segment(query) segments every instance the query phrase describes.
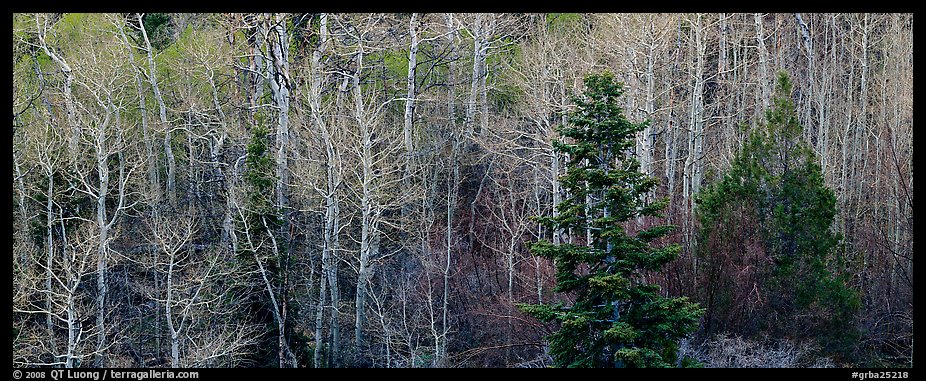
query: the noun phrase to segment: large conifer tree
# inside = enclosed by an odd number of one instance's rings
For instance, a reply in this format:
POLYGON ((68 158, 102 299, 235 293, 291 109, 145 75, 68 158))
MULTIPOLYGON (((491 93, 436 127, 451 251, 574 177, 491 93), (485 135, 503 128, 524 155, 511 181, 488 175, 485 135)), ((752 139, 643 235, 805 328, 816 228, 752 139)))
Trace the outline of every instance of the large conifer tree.
POLYGON ((792 85, 786 73, 779 72, 772 105, 721 179, 705 188, 698 197, 697 214, 701 225, 698 250, 701 266, 702 301, 708 308, 705 326, 708 333, 727 331, 745 335, 769 335, 776 338, 815 339, 828 350, 846 350, 857 336, 851 320, 860 303, 857 292, 848 285, 848 263, 840 253, 842 237, 832 228, 836 212, 836 198, 833 191, 825 186, 822 171, 813 150, 802 138, 802 131, 792 99, 792 85))
POLYGON ((560 329, 548 337, 555 367, 667 367, 677 365, 678 341, 696 328, 702 309, 684 298, 663 297, 657 285, 645 283, 643 273, 657 271, 677 256, 679 245, 654 245, 655 241, 672 231, 673 227, 664 225, 653 226, 632 235, 628 232, 639 216, 661 217, 660 212, 666 205, 666 200, 647 203, 643 197, 655 187, 656 180, 641 173, 638 161, 628 154, 634 143, 634 135, 643 130, 647 122, 633 123, 626 118, 617 101, 624 91, 611 73, 587 75, 584 82, 586 89, 582 96, 573 98, 577 109, 568 115, 568 125, 559 127, 559 132, 567 139, 566 143, 554 142, 557 152, 568 155, 567 173, 559 179, 567 195, 558 206, 559 216, 539 219, 546 227, 568 232, 569 242, 560 244, 543 241, 533 244, 530 249, 534 254, 554 260, 557 267, 555 292, 572 294, 576 301, 570 305, 519 305, 522 310, 543 321, 561 323, 560 329))

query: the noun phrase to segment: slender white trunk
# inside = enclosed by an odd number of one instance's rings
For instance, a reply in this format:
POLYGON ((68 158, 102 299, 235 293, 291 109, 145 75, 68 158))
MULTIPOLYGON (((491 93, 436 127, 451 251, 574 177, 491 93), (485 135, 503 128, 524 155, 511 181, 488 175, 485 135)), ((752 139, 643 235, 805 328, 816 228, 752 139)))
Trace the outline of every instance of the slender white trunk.
POLYGON ((771 99, 770 82, 768 71, 768 52, 765 43, 765 36, 763 28, 763 15, 759 13, 755 13, 754 18, 756 29, 756 37, 758 49, 758 57, 759 61, 758 70, 758 79, 759 93, 761 97, 760 102, 761 106, 761 110, 756 110, 761 116, 769 106, 771 99))
MULTIPOLYGON (((640 156, 640 169, 643 174, 649 177, 654 176, 653 166, 654 156, 653 152, 655 135, 654 130, 653 123, 655 108, 655 82, 656 38, 653 29, 653 15, 649 15, 645 28, 647 39, 647 48, 645 78, 645 97, 644 108, 645 118, 651 122, 640 133, 638 141, 640 156)), ((654 192, 651 192, 644 196, 647 202, 651 199, 654 192)), ((637 221, 642 224, 642 218, 637 221)))
MULTIPOLYGON (((805 141, 809 143, 812 139, 814 126, 811 119, 811 103, 814 98, 814 92, 816 71, 813 50, 813 42, 808 25, 804 21, 803 16, 799 13, 794 13, 794 16, 800 30, 803 43, 804 51, 807 61, 808 84, 805 88, 807 93, 802 96, 806 105, 803 108, 801 124, 804 126, 803 133, 805 141)), ((819 155, 819 138, 815 149, 819 155)), ((822 105, 818 105, 817 108, 822 108, 822 105)), ((815 127, 819 128, 819 124, 815 127)))
POLYGON ((173 278, 175 263, 175 251, 168 251, 169 260, 166 283, 167 293, 165 304, 165 315, 171 339, 171 368, 179 368, 179 330, 175 327, 172 308, 174 303, 173 294, 173 278))
MULTIPOLYGON (((313 364, 315 368, 320 368, 323 366, 321 356, 323 345, 322 332, 324 320, 324 307, 327 294, 327 279, 324 273, 319 278, 319 294, 316 306, 315 329, 315 347, 313 355, 313 364)), ((323 269, 328 267, 323 264, 323 269)))
POLYGON ((160 123, 164 131, 164 138, 163 143, 167 164, 167 192, 169 201, 173 207, 176 205, 175 177, 176 163, 171 144, 171 129, 166 116, 166 106, 158 85, 156 64, 153 58, 153 50, 147 35, 143 22, 143 14, 138 14, 139 29, 142 35, 149 65, 148 78, 150 83, 159 107, 159 113, 160 123))
POLYGON ((52 311, 53 307, 52 292, 52 282, 54 275, 52 268, 54 264, 54 242, 53 238, 54 224, 54 212, 53 208, 54 192, 54 180, 53 173, 49 165, 46 172, 48 179, 46 210, 46 223, 47 233, 46 240, 45 287, 46 295, 45 302, 47 311, 46 316, 46 329, 49 339, 54 347, 55 338, 53 316, 52 311))
MULTIPOLYGON (((67 319, 68 341, 67 350, 65 358, 65 368, 73 368, 80 363, 75 364, 77 354, 76 349, 82 335, 82 328, 78 320, 75 301, 78 283, 79 281, 72 272, 68 274, 68 285, 69 287, 66 299, 67 309, 67 319)), ((69 267, 74 265, 73 261, 65 260, 65 266, 69 267)), ((67 258, 67 253, 64 257, 67 258)))
POLYGON ((373 130, 364 107, 363 96, 360 82, 363 66, 363 45, 359 44, 357 55, 357 69, 353 76, 353 93, 355 105, 355 121, 360 128, 361 148, 361 155, 360 160, 362 169, 361 200, 361 234, 358 276, 356 285, 355 308, 355 324, 354 328, 355 340, 354 347, 356 358, 355 365, 360 366, 366 365, 367 358, 365 354, 365 340, 363 328, 366 323, 366 304, 369 282, 372 276, 372 262, 378 255, 378 235, 379 207, 374 197, 376 179, 374 173, 373 130))
MULTIPOLYGON (((147 166, 148 184, 147 192, 154 195, 153 199, 156 202, 160 201, 161 195, 161 191, 159 183, 159 175, 153 151, 153 143, 147 120, 147 108, 144 87, 144 83, 132 56, 129 54, 128 59, 135 70, 133 70, 139 102, 140 121, 142 127, 143 141, 145 148, 145 161, 147 166)), ((127 37, 121 24, 119 30, 124 44, 128 47, 127 51, 132 51, 133 47, 129 42, 127 37)))
MULTIPOLYGON (((286 189, 288 182, 288 173, 289 118, 290 92, 289 67, 288 59, 289 55, 289 39, 283 25, 285 21, 281 15, 276 14, 273 21, 272 32, 267 41, 271 52, 271 60, 267 61, 268 71, 272 77, 270 82, 271 92, 278 110, 277 136, 277 182, 275 190, 277 206, 285 209, 288 205, 288 198, 286 189)), ((288 219, 284 219, 282 230, 286 231, 288 219)))
POLYGON ((322 13, 319 17, 320 22, 319 37, 319 45, 312 55, 311 78, 309 96, 309 101, 312 118, 316 128, 322 133, 326 148, 327 158, 327 163, 326 167, 329 193, 325 196, 326 200, 324 234, 324 245, 322 253, 322 272, 319 277, 319 295, 316 307, 315 328, 315 349, 313 359, 315 369, 323 366, 321 355, 323 346, 323 331, 325 304, 327 293, 328 277, 331 265, 332 227, 332 183, 333 172, 332 163, 334 159, 330 141, 330 137, 321 116, 320 104, 322 75, 321 60, 326 48, 328 35, 327 28, 328 14, 322 13))
POLYGON ((70 131, 69 152, 73 155, 77 155, 79 139, 82 130, 80 125, 77 121, 77 114, 76 107, 72 92, 73 80, 74 78, 72 69, 65 59, 57 54, 48 47, 45 40, 45 36, 46 26, 40 25, 38 15, 36 15, 36 25, 38 32, 38 37, 42 50, 57 64, 59 69, 65 77, 65 82, 63 88, 68 129, 70 131))
POLYGON ((481 41, 480 46, 481 50, 479 56, 480 73, 479 80, 481 115, 480 124, 480 131, 486 131, 488 127, 489 115, 487 93, 488 95, 487 77, 488 79, 487 51, 489 47, 488 39, 493 32, 496 20, 493 14, 489 14, 489 18, 488 23, 484 24, 484 29, 481 30, 481 41))
POLYGON ((704 105, 703 101, 704 91, 704 63, 705 47, 702 40, 702 26, 701 19, 702 15, 698 14, 695 23, 693 27, 694 31, 696 55, 696 60, 694 74, 694 87, 692 91, 692 96, 690 110, 690 124, 691 138, 689 142, 689 149, 688 159, 691 161, 686 160, 686 166, 690 167, 691 175, 690 174, 691 184, 690 191, 685 195, 689 201, 697 194, 700 188, 702 175, 703 138, 704 105))
POLYGON ((866 188, 868 185, 865 180, 870 149, 869 150, 868 127, 869 122, 868 111, 869 69, 868 56, 869 34, 870 25, 869 18, 869 14, 865 13, 863 17, 862 24, 860 70, 859 117, 858 115, 854 131, 852 155, 853 167, 853 178, 850 186, 855 190, 854 194, 856 198, 855 203, 857 208, 864 202, 863 195, 869 192, 863 192, 858 190, 856 184, 864 184, 866 188))
POLYGON ((96 268, 97 304, 97 342, 95 360, 95 366, 101 367, 106 365, 103 353, 106 340, 106 329, 105 324, 106 308, 105 304, 108 291, 106 279, 109 233, 111 225, 107 215, 106 203, 109 187, 109 175, 108 163, 109 155, 106 144, 107 130, 111 117, 111 111, 107 104, 103 122, 98 128, 95 144, 96 168, 98 179, 97 197, 96 201, 97 223, 99 231, 99 241, 97 247, 97 264, 96 268))
MULTIPOLYGON (((278 326, 278 355, 280 368, 297 367, 296 359, 289 349, 286 340, 285 328, 286 314, 286 301, 282 300, 278 301, 266 271, 255 250, 253 254, 266 288, 271 300, 272 310, 273 314, 278 326)), ((261 217, 262 222, 272 243, 273 255, 279 259, 280 254, 278 244, 264 217, 261 217)))
MULTIPOLYGON (((459 169, 459 163, 457 155, 461 142, 461 135, 457 128, 455 116, 455 88, 454 84, 455 70, 455 59, 450 62, 448 82, 452 85, 448 87, 448 118, 451 136, 451 149, 449 163, 451 167, 451 178, 448 184, 446 219, 445 251, 444 266, 442 273, 443 282, 441 333, 440 337, 435 337, 438 356, 437 362, 443 364, 445 360, 447 339, 450 329, 447 317, 448 313, 449 293, 450 265, 452 258, 454 216, 458 201, 459 169)), ((448 42, 451 46, 451 55, 456 51, 455 36, 456 28, 453 23, 453 15, 448 13, 447 17, 448 31, 448 42)))
POLYGON ((473 39, 473 67, 470 86, 470 91, 467 103, 466 118, 466 127, 467 137, 474 137, 475 129, 475 116, 477 104, 477 98, 480 93, 479 87, 480 81, 483 76, 484 59, 483 54, 484 51, 483 42, 484 25, 483 14, 476 14, 472 33, 473 39))
MULTIPOLYGON (((414 151, 413 138, 413 116, 415 104, 416 90, 416 76, 418 45, 419 44, 417 31, 418 27, 418 13, 413 13, 409 22, 409 30, 410 40, 408 60, 407 79, 406 77, 407 87, 404 117, 404 140, 408 159, 411 160, 414 151)), ((410 174, 410 162, 406 167, 406 179, 410 174)))

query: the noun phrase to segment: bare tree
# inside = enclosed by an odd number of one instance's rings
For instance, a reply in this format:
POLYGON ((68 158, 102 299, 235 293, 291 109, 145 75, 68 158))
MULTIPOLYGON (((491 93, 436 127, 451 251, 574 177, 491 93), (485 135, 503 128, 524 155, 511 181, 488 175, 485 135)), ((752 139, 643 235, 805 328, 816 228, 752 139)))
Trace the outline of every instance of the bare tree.
POLYGON ((176 206, 176 163, 171 142, 172 128, 167 118, 166 110, 166 106, 158 84, 156 62, 154 59, 154 53, 144 25, 144 14, 138 13, 136 16, 138 20, 139 29, 142 35, 144 46, 142 47, 147 56, 148 64, 148 69, 147 76, 159 108, 160 127, 164 129, 164 136, 163 145, 167 163, 167 179, 166 190, 170 204, 176 206))

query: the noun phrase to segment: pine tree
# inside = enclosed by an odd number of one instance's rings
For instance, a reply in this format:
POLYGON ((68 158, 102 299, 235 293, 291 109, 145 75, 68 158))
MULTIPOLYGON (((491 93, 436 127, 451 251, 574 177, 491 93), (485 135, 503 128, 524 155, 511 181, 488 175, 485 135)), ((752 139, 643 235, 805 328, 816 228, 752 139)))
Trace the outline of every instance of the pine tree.
POLYGON ((269 142, 269 131, 267 127, 259 123, 252 127, 252 139, 247 147, 246 168, 244 175, 247 185, 247 194, 248 208, 255 216, 275 217, 275 210, 271 198, 275 179, 273 173, 272 160, 268 152, 269 142))
POLYGON ((679 340, 695 329, 702 310, 684 297, 674 298, 662 296, 658 286, 644 282, 643 273, 657 270, 677 257, 679 245, 656 246, 653 242, 672 231, 675 227, 664 225, 652 226, 633 235, 627 232, 628 222, 644 216, 659 217, 668 200, 647 203, 643 197, 657 185, 656 180, 641 173, 638 161, 627 154, 634 144, 634 135, 645 128, 648 122, 632 123, 624 115, 618 103, 624 87, 610 73, 588 75, 584 81, 586 89, 583 96, 573 98, 577 110, 569 113, 567 126, 559 126, 558 131, 571 142, 566 143, 554 142, 556 152, 568 154, 567 173, 559 179, 567 195, 557 207, 560 215, 537 219, 548 228, 569 232, 573 242, 557 244, 542 240, 531 245, 532 254, 555 260, 557 270, 555 291, 574 295, 576 301, 571 305, 519 305, 520 309, 545 322, 560 322, 560 329, 547 337, 556 367, 670 367, 676 365, 679 340))
POLYGON ((848 285, 847 263, 842 255, 841 237, 832 227, 836 211, 836 199, 833 191, 825 186, 822 172, 814 152, 802 138, 802 131, 791 96, 792 86, 787 73, 779 72, 773 104, 721 180, 706 187, 697 198, 697 212, 701 226, 698 251, 706 278, 701 280, 709 313, 705 323, 708 332, 725 330, 747 335, 769 335, 773 337, 799 339, 815 338, 828 350, 846 349, 859 334, 853 329, 852 318, 860 303, 857 292, 848 285), (743 272, 753 274, 744 280, 743 272))

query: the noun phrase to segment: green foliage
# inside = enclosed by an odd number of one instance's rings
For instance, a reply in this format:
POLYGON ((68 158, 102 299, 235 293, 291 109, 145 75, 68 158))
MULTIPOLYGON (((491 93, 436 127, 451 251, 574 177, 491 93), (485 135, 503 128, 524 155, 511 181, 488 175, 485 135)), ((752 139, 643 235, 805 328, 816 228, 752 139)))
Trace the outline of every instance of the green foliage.
POLYGON ((559 127, 559 132, 572 142, 554 144, 557 151, 570 155, 566 173, 560 180, 568 196, 557 206, 559 216, 537 218, 545 227, 571 232, 579 238, 591 229, 591 242, 557 244, 541 241, 531 245, 531 251, 536 255, 553 259, 557 269, 555 291, 576 295, 574 305, 518 305, 521 310, 545 322, 559 321, 561 328, 548 337, 555 366, 563 367, 671 367, 677 363, 678 341, 696 328, 702 309, 685 298, 670 298, 661 295, 658 286, 645 283, 640 275, 647 271, 656 271, 677 256, 679 245, 653 246, 653 242, 673 230, 672 226, 654 226, 632 235, 625 230, 624 224, 641 216, 658 216, 666 201, 646 203, 643 196, 657 185, 655 180, 640 173, 638 161, 626 154, 633 144, 633 134, 646 128, 647 122, 631 123, 624 115, 618 101, 624 90, 611 73, 588 75, 584 80, 587 88, 583 96, 572 98, 578 109, 568 115, 568 125, 559 127))
MULTIPOLYGON (((831 228, 837 211, 835 193, 825 185, 822 171, 812 150, 801 139, 802 127, 798 121, 791 95, 792 86, 786 73, 780 72, 772 107, 767 111, 765 120, 754 131, 728 170, 719 181, 706 187, 697 198, 697 214, 701 226, 698 250, 704 273, 715 275, 702 281, 702 287, 741 288, 757 288, 755 293, 767 296, 765 302, 757 304, 749 319, 750 326, 731 326, 742 334, 763 334, 796 339, 815 338, 827 351, 846 351, 858 335, 851 322, 860 304, 858 292, 848 286, 850 273, 841 250, 842 237, 831 228), (728 271, 754 267, 756 284, 738 284, 735 274, 725 274, 722 267, 734 263, 728 271), (751 227, 731 236, 729 226, 747 226, 751 227), (730 243, 757 240, 751 248, 730 243), (751 231, 759 230, 755 238, 743 237, 751 231)), ((734 293, 728 292, 706 302, 711 306, 709 326, 730 326, 732 310, 742 303, 734 293)))
POLYGON ((247 196, 250 208, 255 214, 262 215, 274 213, 272 198, 274 188, 273 161, 267 151, 269 146, 268 128, 262 124, 258 123, 251 129, 252 139, 247 147, 246 168, 244 175, 245 180, 248 185, 247 196))
POLYGON ((546 16, 547 25, 550 30, 564 30, 572 28, 582 22, 582 15, 578 13, 548 13, 546 16))
POLYGON ((160 51, 172 43, 172 39, 173 27, 170 15, 165 13, 146 13, 141 20, 143 24, 151 45, 156 51, 160 51))

